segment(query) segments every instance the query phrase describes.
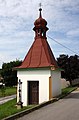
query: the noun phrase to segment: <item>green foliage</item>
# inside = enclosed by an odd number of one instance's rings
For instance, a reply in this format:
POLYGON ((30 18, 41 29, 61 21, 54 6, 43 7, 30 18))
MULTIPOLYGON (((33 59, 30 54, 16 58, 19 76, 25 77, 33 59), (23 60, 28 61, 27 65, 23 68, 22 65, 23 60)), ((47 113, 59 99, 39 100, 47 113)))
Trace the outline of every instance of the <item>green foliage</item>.
POLYGON ((2 70, 3 69, 0 69, 0 75, 2 70))
POLYGON ((6 87, 4 88, 0 88, 0 97, 9 96, 15 94, 16 94, 16 87, 6 87))
POLYGON ((22 61, 16 60, 18 61, 14 61, 9 63, 3 63, 2 68, 1 74, 4 79, 4 82, 6 86, 12 86, 17 84, 17 71, 12 69, 21 65, 22 61))
POLYGON ((66 55, 63 54, 62 56, 61 54, 59 58, 57 58, 57 62, 59 66, 60 67, 65 71, 63 72, 62 73, 62 77, 65 78, 66 78, 66 80, 70 81, 71 86, 72 84, 72 80, 73 80, 77 78, 79 78, 79 56, 76 55, 68 57, 70 56, 66 55))
POLYGON ((3 97, 5 97, 5 93, 6 89, 5 86, 2 86, 1 89, 1 93, 3 97))

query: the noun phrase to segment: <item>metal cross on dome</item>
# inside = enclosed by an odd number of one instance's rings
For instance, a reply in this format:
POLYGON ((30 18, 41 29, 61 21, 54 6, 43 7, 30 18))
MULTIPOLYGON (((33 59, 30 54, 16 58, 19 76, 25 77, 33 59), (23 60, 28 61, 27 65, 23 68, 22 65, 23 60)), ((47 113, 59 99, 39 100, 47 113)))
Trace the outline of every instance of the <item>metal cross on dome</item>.
POLYGON ((40 2, 39 5, 40 9, 42 5, 40 2))
POLYGON ((40 2, 39 5, 40 9, 39 7, 40 14, 39 17, 42 17, 41 10, 42 12, 42 7, 41 9, 42 4, 40 2))

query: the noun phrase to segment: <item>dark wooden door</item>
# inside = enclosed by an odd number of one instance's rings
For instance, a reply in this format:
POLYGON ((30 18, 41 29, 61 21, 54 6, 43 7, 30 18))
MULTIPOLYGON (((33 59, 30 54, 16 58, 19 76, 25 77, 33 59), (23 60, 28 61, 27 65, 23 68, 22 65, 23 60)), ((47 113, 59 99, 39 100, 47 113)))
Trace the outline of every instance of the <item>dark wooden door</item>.
POLYGON ((29 82, 28 83, 28 104, 38 104, 39 102, 39 82, 37 81, 31 81, 29 82))

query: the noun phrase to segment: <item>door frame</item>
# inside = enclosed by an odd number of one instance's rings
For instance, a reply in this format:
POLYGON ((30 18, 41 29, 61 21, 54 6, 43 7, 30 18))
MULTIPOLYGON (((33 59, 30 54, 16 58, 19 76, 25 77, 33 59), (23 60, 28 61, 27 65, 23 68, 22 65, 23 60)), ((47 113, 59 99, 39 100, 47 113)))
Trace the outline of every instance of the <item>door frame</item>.
POLYGON ((31 92, 30 94, 30 83, 34 82, 38 82, 38 84, 37 88, 38 86, 37 91, 37 97, 38 101, 37 99, 37 104, 39 104, 39 81, 27 81, 27 101, 29 106, 30 104, 30 98, 31 100, 30 96, 31 92))

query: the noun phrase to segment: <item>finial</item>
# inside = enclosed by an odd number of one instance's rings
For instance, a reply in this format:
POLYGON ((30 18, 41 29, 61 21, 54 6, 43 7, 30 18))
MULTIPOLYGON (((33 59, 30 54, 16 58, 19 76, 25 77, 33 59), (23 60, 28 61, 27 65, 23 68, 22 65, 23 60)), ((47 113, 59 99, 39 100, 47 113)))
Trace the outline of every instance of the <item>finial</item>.
POLYGON ((41 10, 42 12, 42 7, 41 9, 42 4, 40 2, 39 5, 40 8, 39 9, 40 12, 39 17, 42 17, 41 10))
POLYGON ((42 5, 40 2, 39 5, 40 9, 42 5))

